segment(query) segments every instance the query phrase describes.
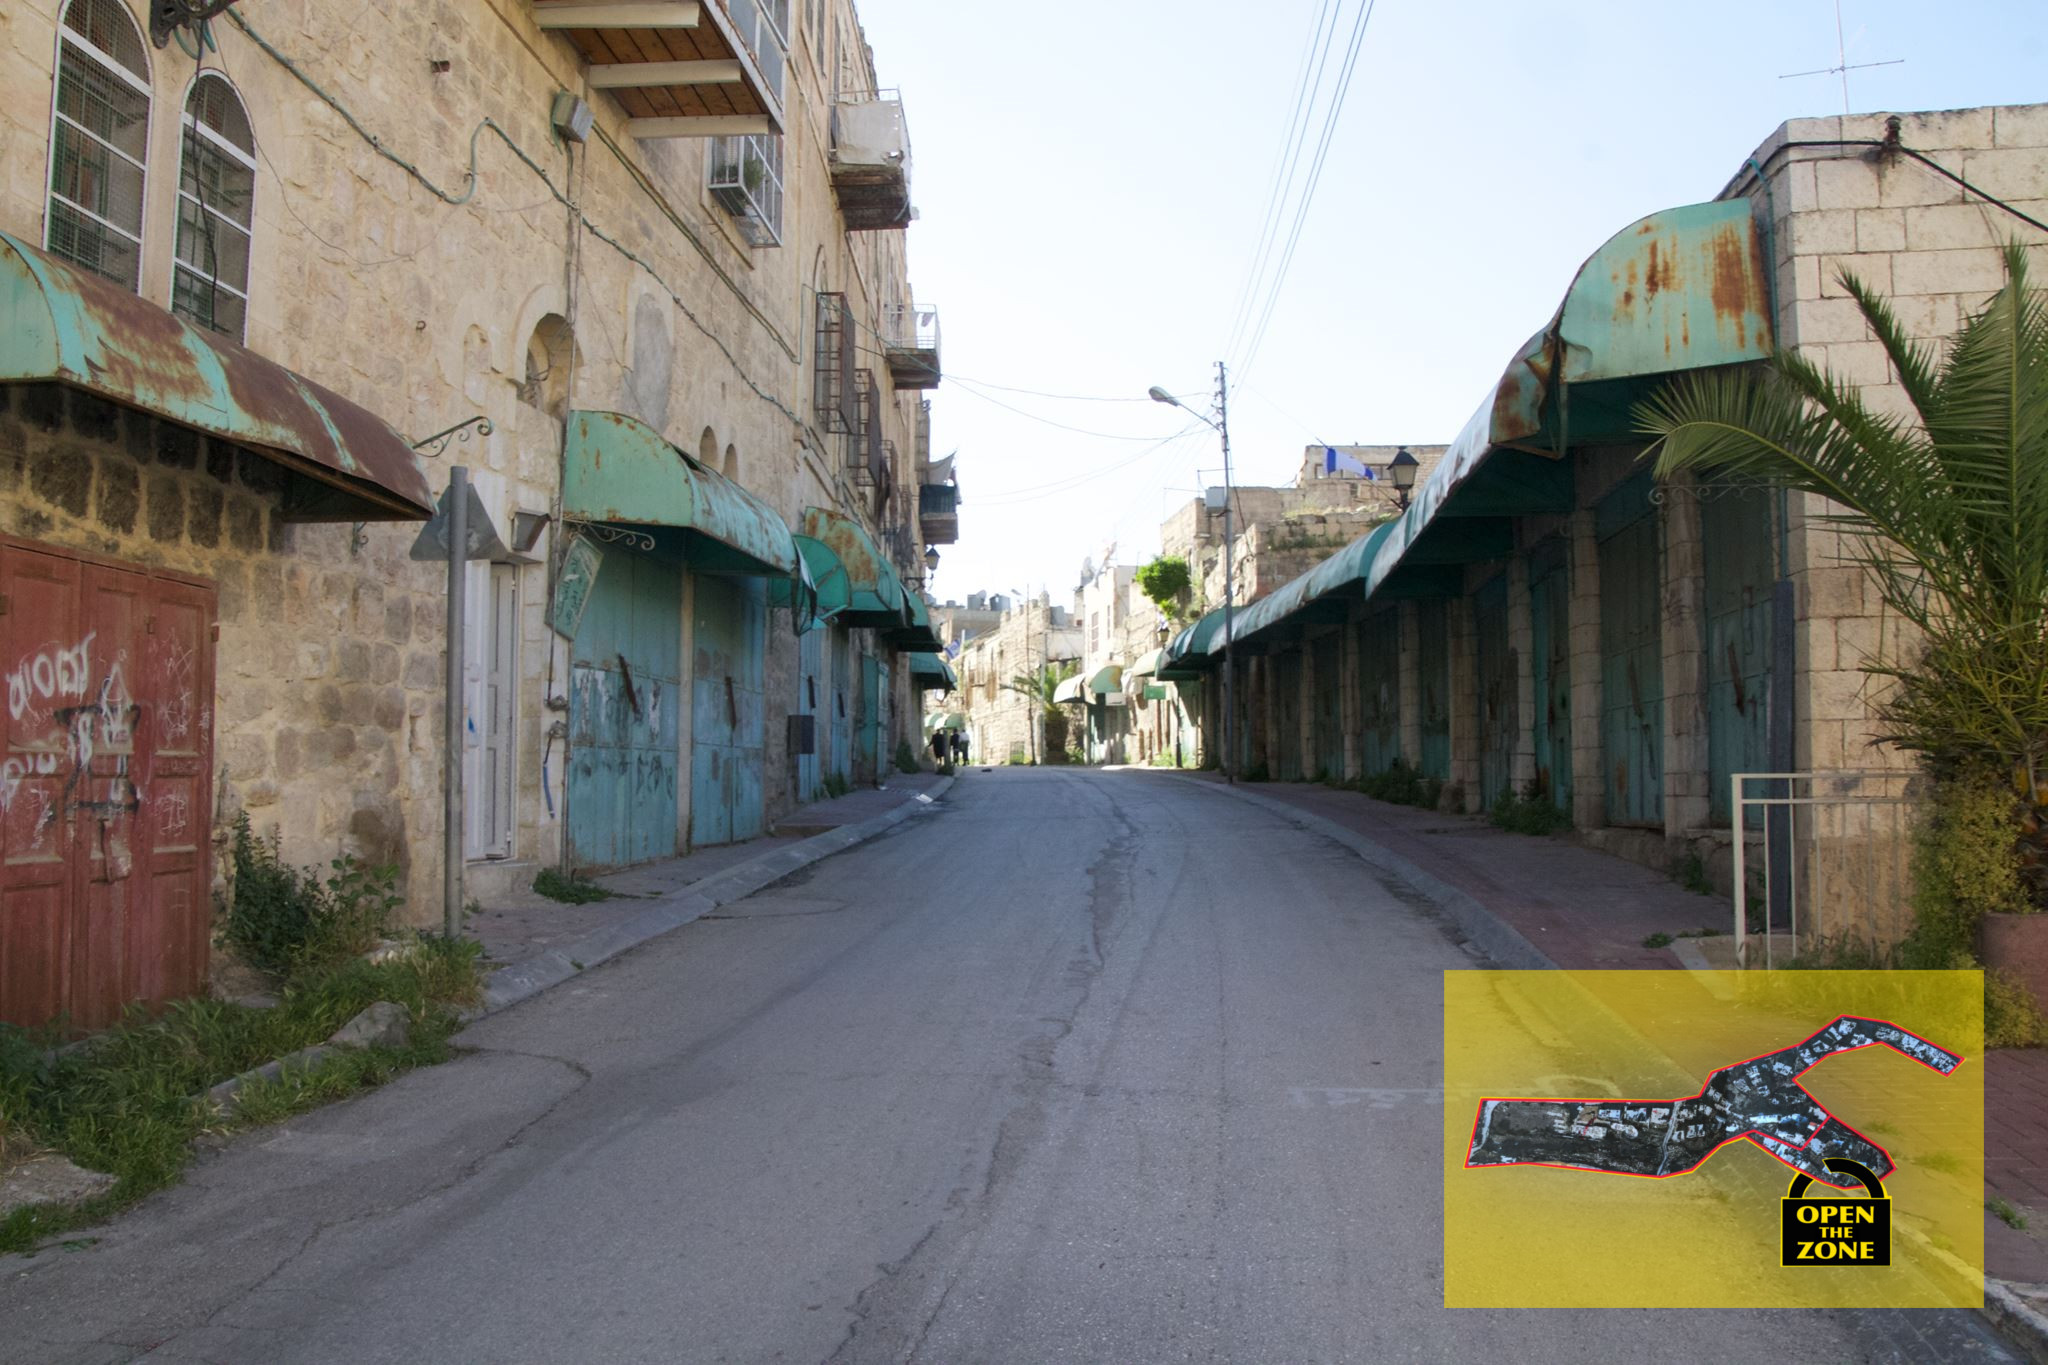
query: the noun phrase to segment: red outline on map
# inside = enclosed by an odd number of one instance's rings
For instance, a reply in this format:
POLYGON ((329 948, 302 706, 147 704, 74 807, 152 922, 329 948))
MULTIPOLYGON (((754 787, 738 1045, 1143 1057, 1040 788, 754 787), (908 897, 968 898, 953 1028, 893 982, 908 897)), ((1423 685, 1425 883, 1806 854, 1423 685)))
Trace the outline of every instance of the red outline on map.
MULTIPOLYGON (((1640 1100, 1611 1097, 1594 1098, 1509 1096, 1481 1098, 1466 1145, 1465 1170, 1507 1169, 1535 1166, 1593 1174, 1608 1174, 1656 1180, 1665 1180, 1696 1173, 1725 1146, 1759 1137, 1782 1141, 1774 1135, 1753 1128, 1720 1141, 1688 1169, 1662 1174, 1608 1170, 1593 1167, 1538 1161, 1518 1161, 1474 1165, 1470 1159, 1481 1121, 1488 1103, 1513 1102, 1548 1104, 1676 1106, 1705 1097, 1707 1085, 1703 1084, 1702 1089, 1693 1096, 1669 1100, 1640 1100)), ((1956 1067, 1945 1073, 1923 1060, 1884 1040, 1832 1050, 1796 1075, 1801 1077, 1831 1057, 1875 1046, 1884 1046, 1940 1074, 1953 1075, 1968 1059, 1962 1053, 1950 1053, 1957 1058, 1956 1067)), ((1817 1132, 1836 1116, 1811 1095, 1796 1077, 1790 1081, 1824 1116, 1801 1142, 1783 1144, 1803 1151, 1817 1132)), ((1866 1020, 1891 1027, 1911 1037, 1921 1036, 1893 1021, 1869 1016, 1839 1014, 1808 1036, 1810 1040, 1844 1019, 1866 1020)), ((1790 1049, 1780 1047, 1716 1069, 1710 1076, 1737 1069, 1790 1049)), ((1883 1154, 1888 1167, 1895 1170, 1898 1165, 1887 1149, 1845 1122, 1843 1126, 1883 1154)), ((1816 1181, 1837 1189, 1855 1190, 1864 1188, 1861 1181, 1851 1177, 1848 1184, 1840 1185, 1823 1176, 1814 1176, 1816 1181)), ((1800 1174, 1813 1174, 1786 1161, 1760 1142, 1752 1142, 1759 1150, 1800 1174)))

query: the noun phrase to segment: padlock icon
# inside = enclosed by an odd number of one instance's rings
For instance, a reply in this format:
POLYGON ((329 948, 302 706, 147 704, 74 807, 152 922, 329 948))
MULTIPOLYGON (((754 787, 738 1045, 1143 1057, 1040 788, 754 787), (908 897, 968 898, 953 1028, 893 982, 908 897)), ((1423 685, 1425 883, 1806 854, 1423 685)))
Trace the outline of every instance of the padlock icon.
POLYGON ((1781 1264, 1786 1267, 1824 1265, 1888 1266, 1890 1262, 1890 1200, 1878 1176, 1862 1163, 1846 1157, 1828 1157, 1822 1163, 1828 1170, 1858 1178, 1868 1195, 1835 1195, 1809 1199, 1804 1196, 1815 1177, 1802 1171, 1793 1178, 1781 1203, 1781 1264))

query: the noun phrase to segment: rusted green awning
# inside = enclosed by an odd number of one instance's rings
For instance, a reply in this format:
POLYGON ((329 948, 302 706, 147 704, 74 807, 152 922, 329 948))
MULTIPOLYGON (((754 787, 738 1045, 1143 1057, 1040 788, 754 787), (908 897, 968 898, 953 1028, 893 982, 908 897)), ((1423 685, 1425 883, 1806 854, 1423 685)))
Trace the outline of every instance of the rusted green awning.
MULTIPOLYGON (((910 673, 913 686, 925 690, 952 691, 956 685, 955 677, 949 666, 938 654, 930 652, 914 652, 908 656, 910 673)), ((959 728, 958 713, 947 713, 954 718, 950 723, 951 728, 959 728)))
POLYGON ((1580 268, 1550 324, 1524 344, 1374 553, 1365 584, 1368 595, 1378 593, 1399 567, 1485 559, 1504 554, 1501 518, 1572 510, 1571 467, 1560 458, 1577 445, 1634 440, 1631 406, 1672 373, 1762 360, 1774 351, 1767 262, 1748 198, 1677 207, 1643 218, 1607 240, 1580 268))
POLYGON ((700 572, 791 578, 799 576, 797 546, 788 527, 769 505, 692 459, 639 419, 622 413, 578 410, 569 413, 563 499, 564 519, 646 529, 656 543, 700 572))
POLYGON ((897 573, 864 528, 843 513, 815 506, 804 509, 801 533, 826 545, 843 568, 849 585, 848 604, 834 617, 838 624, 898 631, 910 625, 905 591, 897 573))
POLYGON ((0 235, 0 382, 49 382, 67 385, 251 450, 297 476, 284 494, 282 514, 287 520, 424 520, 433 513, 434 499, 419 459, 407 441, 370 411, 243 347, 192 325, 106 279, 74 268, 9 235, 0 235))
POLYGON ((932 628, 928 605, 917 590, 904 588, 905 624, 899 628, 883 631, 882 640, 901 651, 918 651, 929 652, 943 650, 944 643, 932 628))
POLYGON ((1200 678, 1220 657, 1226 611, 1220 608, 1207 613, 1172 639, 1166 647, 1165 660, 1155 676, 1165 680, 1190 680, 1200 678))
MULTIPOLYGON (((805 617, 805 629, 824 624, 833 619, 849 605, 851 589, 844 567, 828 546, 811 537, 799 534, 793 537, 797 549, 799 569, 811 586, 812 609, 805 617)), ((786 583, 778 581, 770 586, 770 601, 776 605, 790 605, 792 598, 801 598, 797 578, 786 583)))

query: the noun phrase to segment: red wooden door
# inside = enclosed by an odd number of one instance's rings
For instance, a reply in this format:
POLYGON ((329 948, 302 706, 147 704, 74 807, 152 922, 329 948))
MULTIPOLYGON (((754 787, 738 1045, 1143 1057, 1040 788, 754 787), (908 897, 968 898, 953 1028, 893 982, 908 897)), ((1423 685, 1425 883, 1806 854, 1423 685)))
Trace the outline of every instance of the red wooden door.
POLYGON ((197 991, 204 982, 208 925, 213 592, 201 582, 12 542, 0 542, 0 680, 6 695, 4 744, 0 744, 0 1021, 34 1025, 61 1017, 78 1029, 105 1026, 131 1002, 155 1004, 197 991))

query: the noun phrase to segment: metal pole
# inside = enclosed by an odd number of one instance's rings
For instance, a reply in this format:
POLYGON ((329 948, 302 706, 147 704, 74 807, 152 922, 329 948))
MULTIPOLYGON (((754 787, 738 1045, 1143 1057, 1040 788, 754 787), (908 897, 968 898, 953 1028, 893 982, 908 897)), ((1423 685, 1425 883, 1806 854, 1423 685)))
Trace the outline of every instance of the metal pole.
POLYGON ((1227 376, 1224 361, 1217 361, 1218 380, 1218 429, 1222 446, 1224 490, 1225 583, 1224 624, 1225 637, 1223 662, 1224 750, 1222 769, 1227 782, 1234 783, 1236 753, 1234 745, 1234 669, 1232 639, 1234 631, 1234 562, 1230 454, 1227 420, 1227 376))
POLYGON ((458 464, 451 467, 448 489, 448 562, 445 739, 444 933, 451 940, 460 935, 464 906, 464 808, 463 763, 465 728, 464 697, 468 478, 466 468, 458 464))

